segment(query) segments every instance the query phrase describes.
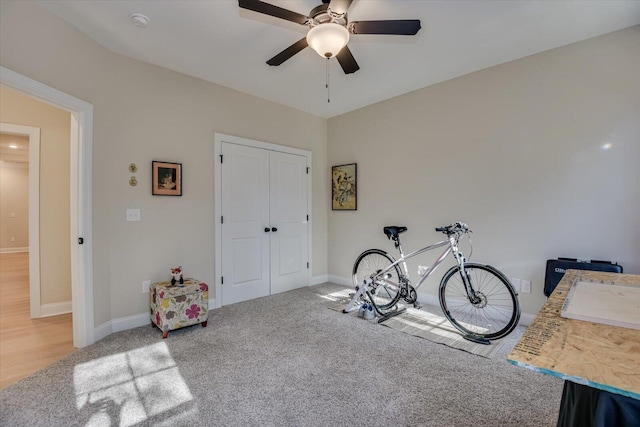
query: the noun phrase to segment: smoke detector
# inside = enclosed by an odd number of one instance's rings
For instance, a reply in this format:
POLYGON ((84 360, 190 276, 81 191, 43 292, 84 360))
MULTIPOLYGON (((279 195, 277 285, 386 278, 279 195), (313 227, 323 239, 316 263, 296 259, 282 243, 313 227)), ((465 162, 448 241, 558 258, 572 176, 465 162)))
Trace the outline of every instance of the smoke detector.
POLYGON ((136 27, 141 28, 146 28, 150 20, 149 19, 146 15, 139 13, 133 13, 130 17, 132 22, 136 27))

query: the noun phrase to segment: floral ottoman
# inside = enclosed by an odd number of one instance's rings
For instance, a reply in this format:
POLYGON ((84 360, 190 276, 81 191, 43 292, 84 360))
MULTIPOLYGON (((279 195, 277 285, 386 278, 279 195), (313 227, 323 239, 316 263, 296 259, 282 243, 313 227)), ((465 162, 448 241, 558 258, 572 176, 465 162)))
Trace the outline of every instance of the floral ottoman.
POLYGON ((150 287, 150 310, 151 326, 156 326, 163 331, 163 339, 167 338, 169 331, 196 324, 201 323, 203 327, 207 327, 208 311, 208 285, 192 278, 184 279, 184 284, 177 283, 173 286, 170 281, 153 283, 150 287))

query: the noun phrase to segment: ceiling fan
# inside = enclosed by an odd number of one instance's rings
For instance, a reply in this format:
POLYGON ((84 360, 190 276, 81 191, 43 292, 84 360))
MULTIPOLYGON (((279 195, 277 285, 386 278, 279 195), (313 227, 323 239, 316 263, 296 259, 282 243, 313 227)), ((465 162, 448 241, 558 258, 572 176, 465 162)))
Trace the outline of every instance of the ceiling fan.
POLYGON ((310 28, 306 36, 290 46, 266 62, 272 66, 278 66, 308 46, 312 47, 319 55, 328 59, 335 56, 346 74, 354 73, 360 68, 347 45, 351 34, 415 35, 421 28, 420 19, 402 20, 348 21, 347 11, 353 0, 323 0, 322 4, 311 10, 308 16, 304 15, 258 0, 239 0, 239 7, 297 23, 310 28))

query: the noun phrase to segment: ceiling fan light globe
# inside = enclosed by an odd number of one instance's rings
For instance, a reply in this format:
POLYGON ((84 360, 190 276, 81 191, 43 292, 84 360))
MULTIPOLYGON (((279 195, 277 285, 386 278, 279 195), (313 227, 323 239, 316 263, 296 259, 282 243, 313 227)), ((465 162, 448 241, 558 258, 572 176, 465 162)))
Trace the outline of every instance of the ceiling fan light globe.
POLYGON ((344 26, 330 22, 320 24, 310 29, 307 35, 307 44, 313 49, 322 57, 327 58, 331 58, 337 55, 347 44, 349 40, 349 32, 344 26))

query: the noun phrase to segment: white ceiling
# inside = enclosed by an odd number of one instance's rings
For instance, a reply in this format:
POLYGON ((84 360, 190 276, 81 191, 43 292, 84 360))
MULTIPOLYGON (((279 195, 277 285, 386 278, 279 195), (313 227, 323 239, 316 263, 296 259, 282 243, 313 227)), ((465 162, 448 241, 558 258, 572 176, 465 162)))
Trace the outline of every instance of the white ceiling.
POLYGON ((0 133, 0 162, 4 163, 23 164, 27 164, 29 160, 29 137, 7 133, 0 133))
MULTIPOLYGON (((329 86, 331 103, 327 102, 326 61, 309 48, 302 51, 279 67, 270 67, 264 62, 306 35, 307 27, 239 8, 236 0, 85 0, 47 0, 40 3, 113 52, 193 76, 323 117, 331 117, 417 89, 502 63, 634 25, 640 24, 640 1, 590 0, 575 1, 563 0, 442 0, 354 0, 347 14, 350 20, 421 19, 422 28, 416 36, 353 35, 348 46, 362 69, 346 76, 335 59, 329 60, 329 86), (132 25, 130 14, 138 12, 150 17, 149 27, 142 29, 132 25)), ((273 4, 306 15, 322 0, 267 0, 273 4)))

